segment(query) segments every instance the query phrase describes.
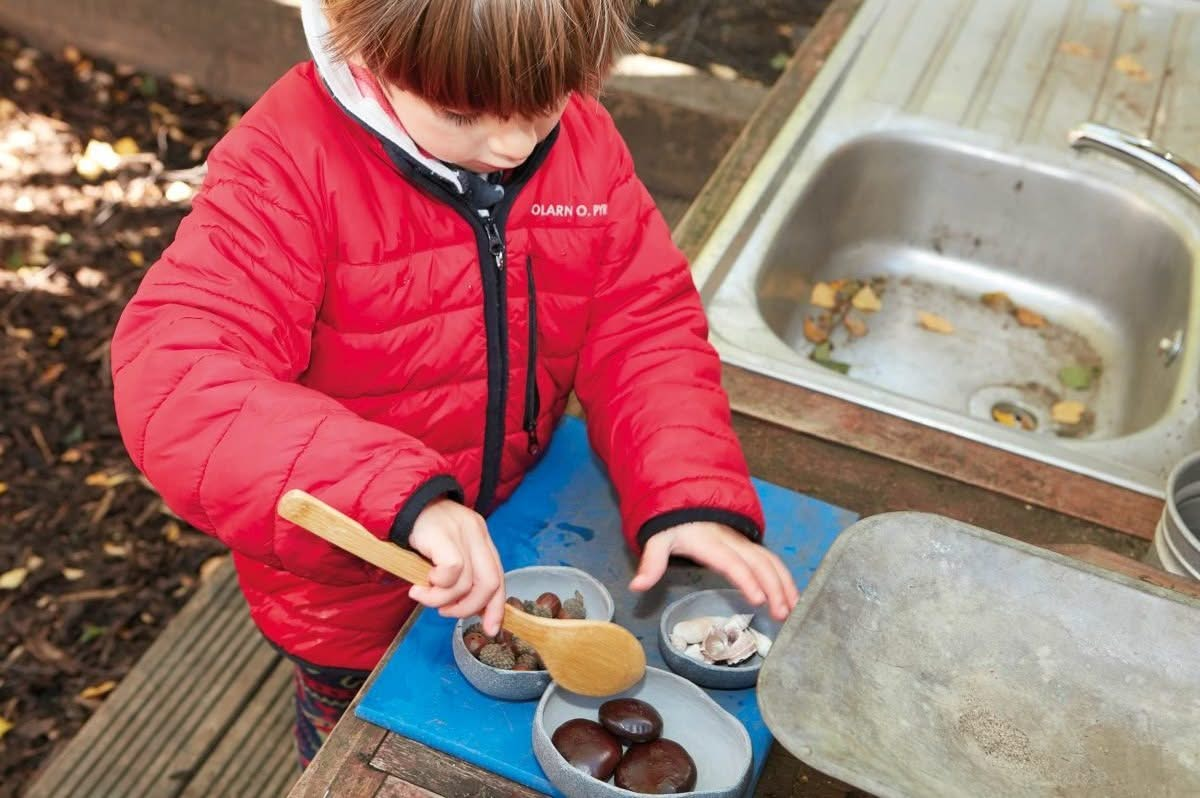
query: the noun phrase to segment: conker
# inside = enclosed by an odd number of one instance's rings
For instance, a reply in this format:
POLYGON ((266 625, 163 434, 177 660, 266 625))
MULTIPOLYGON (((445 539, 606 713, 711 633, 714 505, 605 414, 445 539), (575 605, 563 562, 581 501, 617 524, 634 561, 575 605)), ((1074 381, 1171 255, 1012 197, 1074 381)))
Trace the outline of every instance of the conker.
POLYGON ((558 727, 550 739, 553 745, 569 764, 585 774, 603 781, 609 779, 621 758, 622 750, 619 741, 600 724, 591 720, 578 718, 567 721, 558 727))
POLYGON ((631 743, 645 743, 656 739, 662 734, 663 722, 661 716, 650 704, 635 698, 620 698, 607 701, 599 708, 599 720, 606 729, 624 741, 631 743))
POLYGON ((616 766, 614 782, 617 787, 644 794, 667 794, 691 791, 695 787, 697 776, 695 764, 688 753, 677 743, 664 737, 650 742, 637 744, 629 748, 616 766))

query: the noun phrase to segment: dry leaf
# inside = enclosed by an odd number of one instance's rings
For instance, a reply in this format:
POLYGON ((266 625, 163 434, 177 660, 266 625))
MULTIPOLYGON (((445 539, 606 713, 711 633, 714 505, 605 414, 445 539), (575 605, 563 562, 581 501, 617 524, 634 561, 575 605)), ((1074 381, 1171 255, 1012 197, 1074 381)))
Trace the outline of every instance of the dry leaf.
POLYGON ((0 495, 2 495, 8 491, 7 483, 0 481, 0 495))
POLYGON ((1018 307, 1014 312, 1016 319, 1021 326, 1031 328, 1042 328, 1046 326, 1046 321, 1044 317, 1032 310, 1022 307, 1018 307))
POLYGON ((189 200, 193 194, 193 188, 186 183, 181 181, 174 181, 169 184, 164 193, 164 197, 168 202, 177 203, 189 200))
POLYGON ((168 542, 175 543, 180 539, 181 531, 179 524, 173 521, 168 521, 163 528, 163 533, 164 537, 168 542))
POLYGON ((1128 0, 1115 0, 1115 5, 1118 10, 1125 12, 1134 12, 1138 11, 1140 7, 1139 3, 1128 0))
POLYGON ((66 363, 54 363, 49 366, 43 371, 38 380, 38 386, 47 386, 58 380, 66 368, 66 363))
POLYGON ((993 310, 1004 312, 1012 312, 1015 306, 1010 297, 1004 292, 987 292, 981 295, 981 302, 993 310))
POLYGON ((128 251, 127 257, 130 263, 137 268, 141 268, 145 265, 145 261, 143 253, 137 250, 128 251))
POLYGON ((937 315, 923 311, 918 311, 918 318, 921 326, 930 331, 942 334, 950 334, 954 332, 954 326, 949 320, 937 315))
POLYGON ((1132 54, 1123 54, 1114 61, 1114 68, 1118 71, 1134 80, 1141 82, 1146 82, 1150 80, 1150 74, 1132 54))
POLYGON ((0 574, 0 590, 14 590, 20 587, 24 582, 28 574, 27 568, 23 567, 17 567, 0 574))
POLYGON ((836 304, 836 288, 827 283, 819 282, 813 286, 810 299, 810 303, 818 307, 829 309, 833 309, 836 304))
POLYGON ((128 546, 122 544, 118 544, 107 541, 103 543, 103 551, 108 556, 116 558, 124 558, 128 556, 129 552, 128 546))
POLYGON ((14 727, 13 723, 0 715, 0 740, 2 740, 7 733, 14 727))
POLYGON ((140 152, 137 142, 131 137, 126 136, 119 139, 113 144, 113 149, 119 156, 131 156, 136 155, 140 152))
POLYGON ((829 333, 827 329, 821 325, 811 317, 805 317, 803 326, 803 330, 805 338, 812 343, 819 344, 828 340, 829 333))
POLYGON ((205 562, 201 564, 199 571, 199 578, 202 583, 207 582, 219 567, 226 561, 226 555, 218 555, 209 558, 205 562))
POLYGON ((1082 402, 1071 400, 1056 402, 1051 409, 1051 414, 1054 421, 1061 424, 1070 425, 1075 425, 1080 423, 1087 408, 1082 402))
POLYGON ((26 568, 30 571, 38 570, 45 562, 43 558, 35 554, 31 554, 27 559, 26 564, 26 568))
POLYGON ((1058 50, 1065 54, 1080 57, 1092 57, 1095 51, 1089 46, 1080 42, 1072 41, 1063 41, 1058 50))
POLYGON ((855 309, 866 312, 875 312, 881 309, 881 302, 870 286, 863 286, 854 296, 852 300, 852 304, 855 309))
POLYGON ((52 348, 58 346, 67 335, 67 328, 57 325, 56 325, 51 328, 51 332, 47 339, 47 345, 52 348))
POLYGON ((110 475, 102 471, 90 474, 85 477, 85 484, 94 487, 114 487, 130 480, 131 478, 128 474, 122 473, 118 473, 110 475))
POLYGON ((80 692, 79 697, 85 700, 99 698, 104 696, 113 691, 117 687, 117 682, 113 680, 108 680, 85 688, 80 692))
POLYGON ((869 331, 866 323, 856 317, 846 315, 843 320, 844 325, 852 337, 859 338, 865 336, 869 331))
POLYGON ((82 569, 71 567, 63 567, 60 574, 68 581, 77 581, 83 578, 87 573, 82 569))
POLYGON ((80 461, 82 458, 82 454, 77 448, 70 448, 63 452, 59 459, 65 463, 74 463, 80 461))

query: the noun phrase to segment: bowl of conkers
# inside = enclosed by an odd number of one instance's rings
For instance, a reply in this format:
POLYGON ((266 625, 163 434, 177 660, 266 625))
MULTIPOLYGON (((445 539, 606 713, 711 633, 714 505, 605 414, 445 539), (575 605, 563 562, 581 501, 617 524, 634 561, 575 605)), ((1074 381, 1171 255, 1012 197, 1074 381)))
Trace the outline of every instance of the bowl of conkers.
POLYGON ((771 617, 766 609, 753 607, 736 589, 712 589, 693 592, 670 604, 659 617, 659 648, 665 662, 672 671, 703 687, 718 689, 738 689, 752 686, 756 683, 762 663, 782 625, 771 617))
POLYGON ((533 752, 549 781, 564 794, 576 798, 607 798, 611 796, 680 795, 692 798, 741 798, 748 784, 752 762, 752 746, 745 727, 697 686, 666 670, 648 667, 642 680, 628 691, 606 698, 585 697, 569 692, 554 683, 541 697, 533 723, 533 752))
MULTIPOLYGON (((494 638, 484 634, 479 616, 459 620, 452 635, 452 652, 459 670, 475 688, 492 697, 509 700, 532 700, 542 695, 551 680, 535 650, 529 644, 504 629, 494 638)), ((615 606, 610 594, 603 584, 582 570, 565 566, 530 566, 505 573, 505 588, 509 603, 529 613, 543 617, 590 619, 612 621, 615 606)))

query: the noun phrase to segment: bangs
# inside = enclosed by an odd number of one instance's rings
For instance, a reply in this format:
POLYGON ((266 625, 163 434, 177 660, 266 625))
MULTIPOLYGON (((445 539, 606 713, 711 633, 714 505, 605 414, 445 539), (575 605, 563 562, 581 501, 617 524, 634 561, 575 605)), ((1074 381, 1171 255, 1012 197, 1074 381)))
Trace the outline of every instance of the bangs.
POLYGON ((325 0, 331 26, 331 48, 340 59, 358 59, 380 79, 415 94, 432 105, 459 113, 492 114, 502 118, 539 115, 555 109, 571 91, 596 95, 615 58, 632 47, 629 0, 325 0))

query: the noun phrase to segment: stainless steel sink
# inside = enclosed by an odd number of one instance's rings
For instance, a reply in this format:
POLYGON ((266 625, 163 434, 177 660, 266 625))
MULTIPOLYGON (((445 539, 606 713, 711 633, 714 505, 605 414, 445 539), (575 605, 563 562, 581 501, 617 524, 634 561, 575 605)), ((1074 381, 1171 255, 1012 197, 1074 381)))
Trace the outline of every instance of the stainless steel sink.
POLYGON ((1144 170, 1100 153, 1073 151, 1067 136, 1084 120, 1107 122, 1200 156, 1200 109, 1179 94, 1200 84, 1200 59, 1184 57, 1200 48, 1200 4, 1163 3, 1126 10, 1109 1, 1028 4, 1015 0, 895 0, 867 3, 804 102, 793 114, 695 264, 716 344, 725 361, 1159 496, 1173 462, 1200 447, 1200 279, 1200 204, 1144 170), (848 311, 869 329, 857 338, 846 327, 810 302, 815 284, 872 285, 881 299, 878 312, 848 311), (825 364, 811 359, 815 345, 805 334, 805 319, 832 330, 825 364), (1087 408, 1078 422, 1054 417, 1052 407, 1067 400, 1087 408), (953 332, 935 333, 918 323, 923 312, 950 322, 953 332), (1086 387, 1059 375, 1064 368, 1093 375, 1086 387), (1132 108, 1149 96, 1140 125, 1132 108), (846 374, 829 369, 829 359, 842 364, 846 374))

